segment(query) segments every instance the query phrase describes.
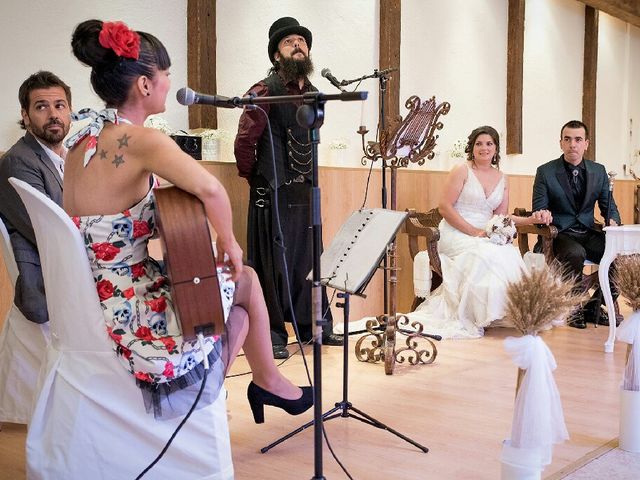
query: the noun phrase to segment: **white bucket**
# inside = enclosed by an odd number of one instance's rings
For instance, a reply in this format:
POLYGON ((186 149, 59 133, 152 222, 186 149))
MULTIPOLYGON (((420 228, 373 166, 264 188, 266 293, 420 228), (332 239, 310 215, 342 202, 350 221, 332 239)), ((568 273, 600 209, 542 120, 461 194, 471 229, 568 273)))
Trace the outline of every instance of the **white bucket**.
POLYGON ((527 467, 511 465, 512 464, 501 463, 501 480, 541 480, 541 475, 542 469, 539 467, 527 467))
POLYGON ((540 480, 543 469, 544 460, 539 449, 531 448, 518 448, 511 446, 510 440, 503 441, 503 447, 501 455, 501 480, 540 480))
POLYGON ((621 389, 620 416, 619 441, 619 445, 622 450, 635 453, 640 453, 640 392, 621 389))

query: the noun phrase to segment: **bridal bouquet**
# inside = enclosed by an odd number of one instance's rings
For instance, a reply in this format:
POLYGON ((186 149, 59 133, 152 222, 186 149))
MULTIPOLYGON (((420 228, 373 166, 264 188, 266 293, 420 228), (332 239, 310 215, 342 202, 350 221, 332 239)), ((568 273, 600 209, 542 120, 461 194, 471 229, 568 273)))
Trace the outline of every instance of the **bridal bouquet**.
POLYGON ((487 235, 491 242, 500 245, 505 245, 513 242, 516 237, 516 228, 514 223, 509 216, 501 215, 494 215, 487 224, 485 228, 487 235))

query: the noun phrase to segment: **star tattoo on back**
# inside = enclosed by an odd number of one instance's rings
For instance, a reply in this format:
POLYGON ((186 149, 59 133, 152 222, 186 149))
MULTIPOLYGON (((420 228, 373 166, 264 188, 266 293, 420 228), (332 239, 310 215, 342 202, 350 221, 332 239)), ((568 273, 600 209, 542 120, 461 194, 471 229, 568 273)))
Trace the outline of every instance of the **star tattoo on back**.
POLYGON ((99 153, 100 159, 107 159, 107 153, 109 153, 105 150, 101 149, 99 153))
POLYGON ((123 160, 123 155, 114 155, 114 159, 111 163, 115 165, 117 169, 121 164, 125 163, 124 158, 123 160))
POLYGON ((122 137, 117 139, 117 140, 119 144, 118 148, 121 148, 127 146, 128 148, 128 140, 132 137, 124 133, 122 137))

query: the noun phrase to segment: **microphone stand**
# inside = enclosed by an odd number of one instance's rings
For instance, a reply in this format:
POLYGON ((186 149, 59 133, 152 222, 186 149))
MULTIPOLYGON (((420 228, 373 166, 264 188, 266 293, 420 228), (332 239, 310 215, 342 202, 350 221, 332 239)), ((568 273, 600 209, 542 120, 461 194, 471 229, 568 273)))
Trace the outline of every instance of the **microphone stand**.
MULTIPOLYGON (((379 82, 379 119, 376 140, 379 144, 381 135, 385 130, 386 126, 385 121, 387 84, 389 79, 388 74, 393 71, 397 70, 397 68, 390 68, 380 71, 374 68, 374 73, 370 75, 366 75, 352 80, 343 80, 340 84, 344 86, 370 78, 378 78, 379 82)), ((372 162, 379 158, 381 162, 381 207, 386 210, 388 197, 387 188, 387 169, 389 166, 384 158, 378 150, 371 157, 367 156, 372 162)), ((383 261, 383 309, 384 315, 388 318, 389 314, 395 315, 395 312, 389 312, 389 291, 388 284, 389 264, 388 255, 385 255, 383 261)), ((356 132, 362 136, 364 150, 364 137, 369 131, 363 126, 356 132)), ((384 329, 384 325, 380 325, 376 328, 384 329)), ((362 163, 366 165, 364 158, 362 163)), ((396 206, 392 204, 392 209, 396 206)))
POLYGON ((380 78, 394 71, 399 70, 396 68, 390 68, 379 71, 378 69, 374 69, 374 73, 370 75, 366 75, 355 79, 349 80, 342 80, 340 83, 341 86, 347 86, 354 83, 359 82, 366 79, 373 78, 380 78))
POLYGON ((309 130, 309 137, 312 147, 312 182, 311 199, 312 251, 312 317, 315 327, 313 352, 314 356, 314 473, 313 480, 323 480, 322 445, 322 422, 321 383, 322 379, 321 366, 322 324, 326 322, 322 319, 321 272, 320 266, 322 237, 321 208, 321 198, 318 177, 318 144, 320 143, 319 130, 324 121, 324 112, 325 100, 320 98, 320 94, 309 97, 310 102, 298 108, 296 119, 300 126, 309 130))
POLYGON ((313 387, 314 395, 314 475, 311 480, 326 480, 323 475, 322 438, 323 427, 322 420, 322 392, 321 383, 322 379, 321 362, 322 327, 325 322, 322 317, 321 271, 320 266, 322 238, 321 205, 321 195, 318 179, 318 144, 320 143, 319 130, 324 121, 324 108, 327 101, 337 100, 344 101, 363 101, 367 98, 368 92, 345 92, 338 94, 325 94, 321 92, 308 92, 302 95, 294 95, 263 97, 235 97, 231 99, 231 103, 238 107, 250 105, 285 103, 303 104, 298 107, 296 114, 296 120, 300 126, 309 130, 309 139, 312 146, 312 188, 310 196, 311 208, 312 242, 312 319, 315 327, 313 353, 314 357, 313 387))

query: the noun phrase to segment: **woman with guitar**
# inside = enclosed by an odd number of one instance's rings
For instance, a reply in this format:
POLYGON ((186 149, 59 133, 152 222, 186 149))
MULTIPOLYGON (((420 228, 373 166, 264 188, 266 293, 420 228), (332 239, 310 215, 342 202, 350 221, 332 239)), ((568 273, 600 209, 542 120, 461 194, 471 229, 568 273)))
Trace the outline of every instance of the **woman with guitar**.
POLYGON ((261 287, 254 271, 242 264, 242 252, 232 232, 232 215, 228 196, 220 182, 161 132, 143 127, 146 117, 163 112, 170 84, 169 75, 170 60, 165 48, 157 38, 145 32, 134 32, 122 23, 89 20, 77 25, 72 38, 73 54, 83 63, 91 67, 91 84, 108 108, 100 112, 82 111, 79 117, 91 117, 90 124, 68 140, 64 184, 64 207, 83 234, 106 323, 106 332, 114 342, 114 350, 123 364, 136 378, 145 398, 147 412, 153 408, 156 418, 183 415, 192 404, 204 374, 203 362, 206 356, 212 366, 200 406, 215 400, 225 374, 240 348, 244 350, 254 375, 247 394, 256 422, 263 422, 263 405, 274 405, 294 415, 306 411, 313 403, 311 387, 297 387, 282 375, 273 362, 268 315, 261 287), (147 244, 156 227, 153 173, 201 200, 208 219, 217 233, 217 251, 219 262, 227 255, 231 281, 221 282, 223 302, 227 300, 229 312, 225 335, 205 337, 204 342, 184 340, 167 280, 148 253, 147 244))

